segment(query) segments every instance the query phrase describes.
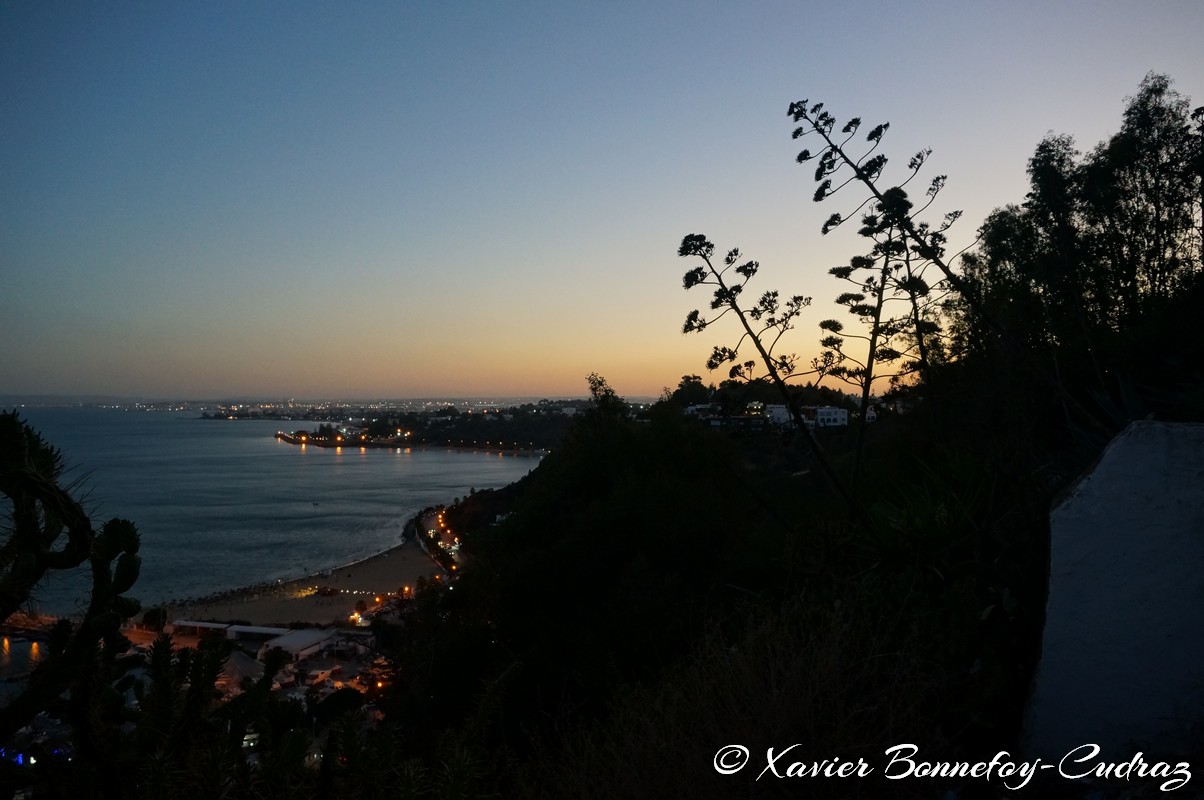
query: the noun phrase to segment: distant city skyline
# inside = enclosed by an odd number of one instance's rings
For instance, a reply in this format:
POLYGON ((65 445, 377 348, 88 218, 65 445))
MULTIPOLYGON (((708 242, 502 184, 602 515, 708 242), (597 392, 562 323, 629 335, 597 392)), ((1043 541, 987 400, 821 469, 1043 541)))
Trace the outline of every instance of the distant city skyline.
MULTIPOLYGON (((300 397, 295 398, 269 397, 181 397, 48 394, 0 395, 0 409, 19 411, 21 407, 66 407, 83 406, 141 408, 152 410, 208 410, 230 407, 251 409, 294 407, 300 409, 327 408, 439 408, 450 404, 465 408, 494 408, 546 402, 559 403, 578 403, 589 399, 588 392, 574 395, 544 396, 533 395, 529 396, 480 395, 462 396, 436 395, 425 397, 300 397)), ((624 397, 629 403, 642 404, 656 402, 660 397, 648 396, 624 397)))
POLYGON ((735 343, 735 329, 721 324, 702 335, 682 336, 684 316, 708 298, 682 290, 677 246, 684 234, 705 233, 722 251, 737 245, 763 268, 750 290, 777 289, 814 298, 786 347, 808 359, 818 351, 818 321, 839 312, 831 300, 844 289, 826 271, 865 249, 851 229, 820 237, 822 220, 850 208, 845 197, 815 205, 810 169, 797 165, 786 108, 794 100, 823 101, 838 118, 892 123, 882 146, 896 171, 922 146, 934 150, 925 176, 949 175, 934 211, 965 210, 949 239, 953 252, 972 244, 978 226, 993 208, 1024 201, 1026 161, 1044 134, 1067 133, 1085 151, 1119 128, 1124 99, 1149 71, 1166 73, 1195 106, 1204 105, 1204 61, 1198 53, 1204 6, 1171 2, 849 3, 838 8, 780 1, 731 6, 689 3, 527 4, 264 3, 150 4, 0 4, 0 233, 0 395, 99 395, 143 399, 509 397, 576 397, 587 393, 585 375, 596 371, 626 397, 653 397, 688 373, 719 382, 703 365, 713 345, 735 343))

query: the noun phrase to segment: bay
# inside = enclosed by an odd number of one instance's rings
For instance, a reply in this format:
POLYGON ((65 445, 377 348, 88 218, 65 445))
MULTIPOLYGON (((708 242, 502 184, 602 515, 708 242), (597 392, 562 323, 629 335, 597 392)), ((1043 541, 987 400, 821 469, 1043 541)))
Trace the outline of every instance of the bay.
MULTIPOLYGON (((440 449, 382 449, 297 447, 275 439, 276 431, 313 427, 313 423, 264 420, 203 420, 194 412, 84 408, 23 408, 18 411, 51 444, 62 451, 70 468, 66 478, 97 525, 114 516, 133 520, 142 536, 142 572, 131 594, 150 605, 249 585, 311 574, 372 555, 399 543, 404 523, 422 508, 451 501, 475 489, 498 488, 521 478, 538 464, 538 457, 440 449)), ((37 611, 58 614, 78 613, 87 599, 87 575, 78 570, 52 576, 35 594, 37 611)))

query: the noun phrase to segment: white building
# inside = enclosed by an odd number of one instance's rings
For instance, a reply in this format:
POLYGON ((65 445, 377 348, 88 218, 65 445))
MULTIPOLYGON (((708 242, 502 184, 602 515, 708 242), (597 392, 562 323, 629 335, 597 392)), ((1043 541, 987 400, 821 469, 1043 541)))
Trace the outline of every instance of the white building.
POLYGON ((764 408, 764 412, 773 426, 784 426, 790 424, 792 420, 789 408, 783 404, 767 404, 764 408))
POLYGON ((815 427, 848 426, 848 411, 842 408, 827 406, 815 408, 815 427))
MULTIPOLYGON (((828 406, 819 407, 813 406, 805 406, 800 409, 808 427, 835 427, 848 425, 848 411, 844 408, 828 406)), ((792 423, 792 417, 789 407, 783 404, 766 404, 763 409, 763 413, 770 423, 776 427, 786 426, 792 423)))

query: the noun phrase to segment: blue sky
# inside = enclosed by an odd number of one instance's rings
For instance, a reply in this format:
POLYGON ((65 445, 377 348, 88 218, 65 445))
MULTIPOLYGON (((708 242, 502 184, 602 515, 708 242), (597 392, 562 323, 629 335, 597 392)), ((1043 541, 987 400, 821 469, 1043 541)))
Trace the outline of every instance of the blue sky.
POLYGON ((1123 100, 1149 71, 1167 72, 1195 105, 1204 104, 1204 61, 1198 48, 1204 9, 1198 2, 820 3, 283 3, 7 3, 0 5, 0 393, 81 393, 152 397, 383 397, 583 394, 587 372, 603 373, 621 395, 654 395, 686 373, 705 374, 705 357, 730 329, 683 337, 680 322, 706 298, 683 293, 676 247, 686 233, 706 233, 723 249, 736 245, 763 264, 756 286, 815 297, 789 348, 810 356, 841 287, 826 272, 863 249, 851 230, 820 237, 819 224, 842 204, 813 204, 810 170, 796 165, 787 106, 795 99, 823 100, 838 117, 892 122, 884 149, 898 167, 919 147, 933 147, 932 170, 950 176, 937 208, 966 211, 951 240, 963 247, 990 209, 1024 199, 1026 159, 1046 132, 1066 132, 1087 149, 1118 128, 1123 100))

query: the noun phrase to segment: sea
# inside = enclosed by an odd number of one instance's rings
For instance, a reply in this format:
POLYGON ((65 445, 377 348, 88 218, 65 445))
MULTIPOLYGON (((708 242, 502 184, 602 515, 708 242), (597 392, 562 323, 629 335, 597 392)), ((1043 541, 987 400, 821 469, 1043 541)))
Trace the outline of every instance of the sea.
MULTIPOLYGON (((523 477, 539 463, 539 456, 429 448, 326 448, 295 446, 276 439, 276 432, 313 428, 315 424, 301 421, 200 419, 199 412, 86 407, 28 408, 16 409, 51 444, 62 451, 69 468, 64 478, 97 525, 115 516, 133 521, 141 536, 142 570, 131 595, 150 606, 240 587, 313 574, 373 555, 400 543, 405 522, 425 507, 450 502, 474 490, 503 487, 523 477)), ((43 614, 79 614, 87 602, 87 569, 53 575, 35 592, 34 608, 43 614)))

